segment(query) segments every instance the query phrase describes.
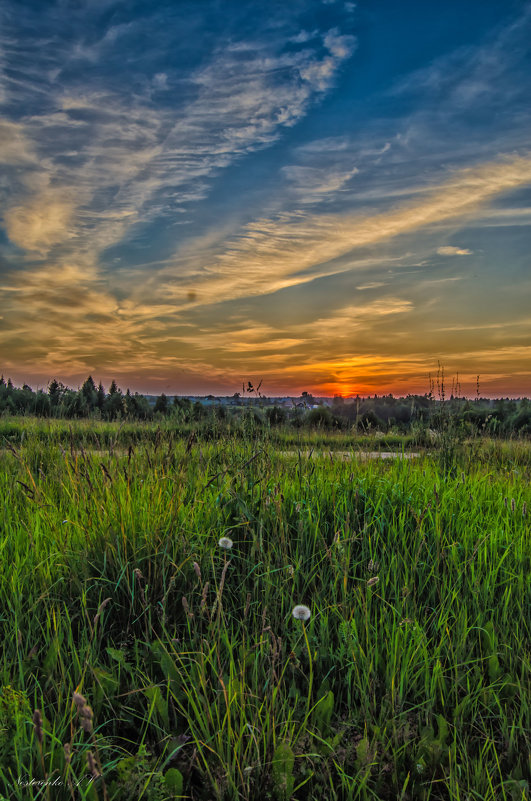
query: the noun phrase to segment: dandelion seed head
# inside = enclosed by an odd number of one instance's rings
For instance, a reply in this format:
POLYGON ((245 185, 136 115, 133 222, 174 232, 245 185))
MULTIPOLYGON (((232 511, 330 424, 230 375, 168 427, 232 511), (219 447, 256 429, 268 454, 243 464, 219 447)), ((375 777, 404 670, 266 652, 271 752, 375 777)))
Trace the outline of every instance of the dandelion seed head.
POLYGON ((219 539, 218 545, 223 549, 228 550, 232 548, 233 546, 233 542, 230 538, 226 537, 223 537, 219 539))
POLYGON ((297 605, 292 609, 292 614, 295 619, 306 621, 310 618, 311 614, 310 610, 307 606, 303 605, 297 605))

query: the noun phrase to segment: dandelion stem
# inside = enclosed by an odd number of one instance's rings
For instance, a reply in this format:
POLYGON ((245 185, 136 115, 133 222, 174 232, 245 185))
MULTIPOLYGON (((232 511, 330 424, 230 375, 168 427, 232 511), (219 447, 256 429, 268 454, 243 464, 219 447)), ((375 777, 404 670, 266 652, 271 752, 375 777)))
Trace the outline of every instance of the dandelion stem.
POLYGON ((309 715, 311 704, 311 700, 313 684, 313 664, 311 651, 305 623, 303 621, 302 625, 306 646, 308 654, 309 664, 309 682, 308 686, 307 709, 307 715, 309 715))

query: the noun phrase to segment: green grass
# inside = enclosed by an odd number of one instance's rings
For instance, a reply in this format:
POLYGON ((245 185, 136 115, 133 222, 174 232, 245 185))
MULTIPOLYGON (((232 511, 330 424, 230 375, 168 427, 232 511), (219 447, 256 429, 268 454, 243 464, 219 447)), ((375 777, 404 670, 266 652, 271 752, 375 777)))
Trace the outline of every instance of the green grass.
POLYGON ((16 445, 22 444, 28 438, 35 442, 89 448, 127 447, 131 444, 157 443, 163 437, 186 438, 193 433, 196 438, 203 441, 223 440, 227 437, 246 441, 267 435, 269 442, 285 448, 300 447, 318 447, 332 449, 348 449, 354 447, 364 449, 379 449, 409 447, 416 444, 414 435, 396 433, 382 434, 364 434, 318 429, 295 429, 289 425, 271 428, 265 423, 258 428, 254 421, 249 422, 243 415, 222 422, 211 417, 196 423, 182 423, 170 417, 148 422, 125 421, 118 423, 94 419, 64 420, 4 416, 0 418, 0 445, 7 442, 16 445))
MULTIPOLYGON (((0 608, 3 642, 0 665, 0 790, 7 799, 99 799, 160 801, 180 797, 206 801, 214 799, 411 799, 471 801, 527 799, 531 764, 529 514, 530 442, 474 442, 454 454, 451 470, 436 449, 415 460, 344 461, 325 454, 308 460, 296 450, 331 446, 312 433, 288 443, 288 435, 257 430, 250 437, 220 432, 215 440, 195 440, 153 425, 21 420, 2 421, 5 449, 1 451, 0 608), (297 603, 309 605, 312 617, 305 623, 290 614, 297 603), (228 551, 217 545, 223 535, 235 543, 228 551), (291 458, 280 455, 286 445, 296 449, 291 458)), ((376 450, 369 441, 351 441, 347 448, 376 450)))

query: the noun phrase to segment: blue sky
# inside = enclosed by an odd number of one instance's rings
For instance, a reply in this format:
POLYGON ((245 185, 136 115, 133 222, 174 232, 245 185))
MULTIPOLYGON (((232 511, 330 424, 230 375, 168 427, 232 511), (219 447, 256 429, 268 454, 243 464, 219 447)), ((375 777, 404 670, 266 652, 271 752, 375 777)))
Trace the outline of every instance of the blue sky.
POLYGON ((75 385, 89 373, 142 391, 190 393, 233 393, 244 380, 262 379, 267 394, 294 393, 306 388, 320 394, 428 391, 428 376, 441 361, 450 375, 459 372, 463 390, 473 395, 479 373, 483 394, 530 395, 531 93, 531 5, 526 2, 448 2, 441 4, 384 1, 244 2, 12 2, 5 0, 0 11, 0 369, 15 380, 44 385, 54 376, 75 385))

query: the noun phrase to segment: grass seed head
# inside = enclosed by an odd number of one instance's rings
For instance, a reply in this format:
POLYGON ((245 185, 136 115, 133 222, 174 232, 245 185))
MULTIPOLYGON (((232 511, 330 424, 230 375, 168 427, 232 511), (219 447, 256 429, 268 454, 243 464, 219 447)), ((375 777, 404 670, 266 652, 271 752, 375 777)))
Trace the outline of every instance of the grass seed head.
POLYGON ((200 607, 200 611, 202 612, 206 609, 207 599, 208 590, 209 586, 209 582, 207 581, 204 586, 202 592, 200 607))
POLYGON ((73 700, 78 710, 78 711, 82 708, 87 704, 87 702, 83 695, 79 694, 81 693, 74 692, 73 696, 73 700))
POLYGON ((86 705, 79 712, 79 719, 81 728, 88 734, 91 734, 93 730, 93 712, 90 706, 86 705))
POLYGON ((87 765, 91 775, 93 779, 100 778, 100 773, 96 765, 95 761, 94 756, 91 751, 87 751, 87 765))
POLYGON ((102 613, 108 604, 110 603, 111 599, 112 598, 108 597, 99 605, 98 609, 93 621, 93 625, 95 626, 100 618, 102 613))
POLYGON ((310 619, 311 612, 308 606, 302 605, 297 605, 292 609, 292 614, 294 618, 299 620, 306 621, 310 619))
POLYGON ((379 581, 379 577, 377 576, 375 576, 373 577, 367 581, 367 586, 370 587, 376 585, 379 581))
POLYGON ((183 608, 186 614, 189 618, 193 618, 194 616, 192 612, 190 611, 190 607, 186 597, 184 595, 181 600, 183 608))
POLYGON ((33 720, 35 736, 40 745, 43 741, 43 735, 42 726, 43 722, 42 715, 39 709, 35 709, 32 720, 33 720))
POLYGON ((73 695, 73 700, 76 706, 80 725, 83 730, 88 734, 91 734, 93 730, 93 710, 88 704, 85 698, 79 693, 75 692, 73 695))

